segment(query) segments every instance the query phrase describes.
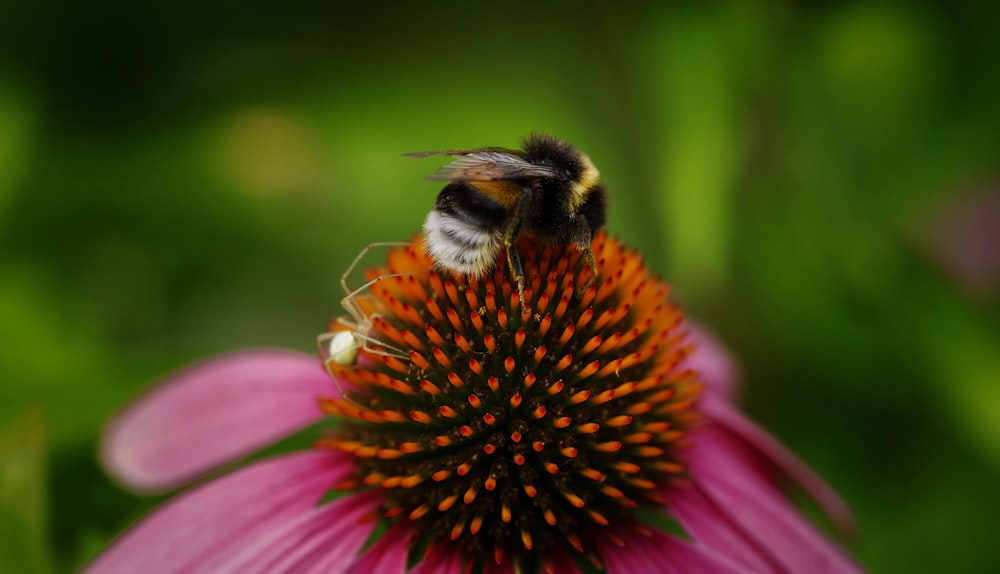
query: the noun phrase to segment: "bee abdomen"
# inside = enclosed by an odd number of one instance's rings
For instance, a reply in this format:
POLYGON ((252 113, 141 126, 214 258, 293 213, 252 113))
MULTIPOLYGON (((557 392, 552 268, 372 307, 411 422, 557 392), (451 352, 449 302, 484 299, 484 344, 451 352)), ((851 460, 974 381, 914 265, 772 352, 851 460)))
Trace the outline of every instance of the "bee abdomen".
POLYGON ((438 266, 461 274, 481 276, 492 268, 500 254, 502 237, 500 232, 477 226, 455 215, 436 208, 428 214, 424 224, 425 248, 428 254, 438 266))
POLYGON ((426 251, 438 266, 462 274, 480 276, 493 268, 501 249, 503 224, 507 216, 506 210, 498 203, 467 182, 453 182, 445 187, 438 196, 434 208, 426 218, 424 228, 426 251))

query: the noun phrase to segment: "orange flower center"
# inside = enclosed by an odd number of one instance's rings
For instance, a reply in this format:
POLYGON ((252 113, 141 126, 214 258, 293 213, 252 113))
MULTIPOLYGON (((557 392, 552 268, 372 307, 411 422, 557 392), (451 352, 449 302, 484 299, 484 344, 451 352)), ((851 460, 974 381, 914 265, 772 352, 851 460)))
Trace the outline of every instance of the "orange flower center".
POLYGON ((598 534, 615 536, 609 527, 636 526, 635 509, 663 507, 655 490, 684 476, 681 453, 686 435, 699 415, 694 407, 701 388, 694 373, 678 366, 690 352, 680 310, 668 300, 669 286, 650 275, 637 254, 601 232, 592 243, 600 274, 594 279, 580 253, 573 246, 539 246, 527 238, 518 244, 528 282, 523 306, 503 261, 483 279, 436 274, 419 244, 391 251, 387 267, 368 270, 369 279, 381 277, 358 302, 369 320, 360 327, 334 321, 330 330, 367 330, 354 333, 362 348, 355 364, 329 359, 326 366, 347 392, 343 398, 322 400, 324 410, 345 419, 343 430, 320 441, 318 446, 353 453, 357 458, 357 472, 340 489, 379 488, 385 492, 384 517, 414 522, 417 552, 438 544, 461 544, 468 565, 480 567, 488 555, 500 563, 507 555, 529 570, 545 565, 548 551, 563 545, 596 562, 589 539, 598 534))

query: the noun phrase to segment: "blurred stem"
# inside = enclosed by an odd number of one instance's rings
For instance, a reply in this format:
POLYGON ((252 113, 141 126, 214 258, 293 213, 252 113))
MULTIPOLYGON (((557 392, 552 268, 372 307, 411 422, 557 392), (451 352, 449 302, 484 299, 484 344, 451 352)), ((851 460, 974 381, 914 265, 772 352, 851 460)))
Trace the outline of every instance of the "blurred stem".
POLYGON ((4 428, 0 428, 0 572, 14 572, 28 574, 43 574, 51 571, 46 540, 45 450, 44 425, 39 409, 30 409, 4 428))
POLYGON ((738 145, 741 135, 737 106, 740 99, 734 79, 734 44, 730 38, 732 26, 728 15, 696 10, 670 12, 664 26, 664 33, 657 47, 662 66, 661 85, 657 86, 666 110, 665 125, 658 131, 667 138, 664 160, 660 166, 660 180, 667 195, 661 205, 662 238, 668 246, 670 277, 693 292, 716 291, 725 281, 729 268, 732 199, 740 156, 738 145))
POLYGON ((1000 356, 1000 341, 995 330, 964 308, 957 306, 925 314, 930 323, 924 326, 926 356, 942 391, 944 403, 950 410, 950 417, 957 427, 993 467, 1000 470, 1000 356))
POLYGON ((14 78, 0 76, 0 224, 5 218, 8 205, 15 192, 15 188, 26 171, 33 148, 37 115, 33 99, 23 85, 14 78))

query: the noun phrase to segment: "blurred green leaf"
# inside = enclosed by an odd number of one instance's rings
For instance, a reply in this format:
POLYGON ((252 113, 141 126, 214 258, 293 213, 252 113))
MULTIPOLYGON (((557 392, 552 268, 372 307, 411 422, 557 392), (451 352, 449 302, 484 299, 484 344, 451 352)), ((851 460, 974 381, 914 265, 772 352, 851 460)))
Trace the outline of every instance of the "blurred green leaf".
POLYGON ((516 144, 531 130, 549 131, 576 144, 594 160, 610 193, 609 231, 625 238, 674 284, 679 302, 721 334, 742 367, 747 409, 841 487, 859 514, 866 544, 858 549, 861 561, 877 572, 1000 571, 1000 556, 990 542, 1000 428, 997 347, 1000 342, 1000 294, 989 285, 973 298, 926 256, 927 217, 957 191, 995 180, 1000 166, 999 9, 978 1, 942 4, 887 2, 698 4, 578 2, 486 4, 399 4, 389 13, 374 4, 327 3, 306 8, 267 2, 200 4, 196 10, 166 3, 77 3, 55 0, 42 3, 0 3, 0 427, 30 428, 29 405, 45 408, 50 520, 43 523, 54 570, 75 568, 149 507, 111 484, 94 461, 100 425, 143 386, 195 358, 240 346, 279 345, 305 349, 339 308, 340 275, 357 252, 369 242, 407 240, 417 232, 441 185, 423 180, 438 164, 402 158, 404 151, 516 144))

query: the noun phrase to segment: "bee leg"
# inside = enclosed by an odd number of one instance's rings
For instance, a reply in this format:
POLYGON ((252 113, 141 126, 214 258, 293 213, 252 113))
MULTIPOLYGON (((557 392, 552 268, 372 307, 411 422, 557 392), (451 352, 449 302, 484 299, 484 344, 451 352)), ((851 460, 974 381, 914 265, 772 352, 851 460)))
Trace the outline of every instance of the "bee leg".
POLYGON ((580 293, 584 292, 592 286, 596 280, 598 273, 595 257, 589 243, 581 244, 577 242, 576 246, 579 251, 582 251, 586 259, 590 272, 590 276, 582 288, 580 293))
POLYGON ((509 267, 512 274, 517 284, 519 300, 526 311, 530 310, 529 304, 526 300, 524 295, 525 279, 523 268, 516 246, 513 242, 509 240, 505 242, 509 267))
POLYGON ((525 285, 525 276, 519 255, 517 251, 516 240, 520 233, 533 199, 533 188, 529 187, 524 190, 522 196, 516 206, 504 233, 504 243, 507 253, 508 263, 510 271, 517 283, 519 300, 525 311, 530 311, 530 305, 526 299, 524 291, 525 285))

